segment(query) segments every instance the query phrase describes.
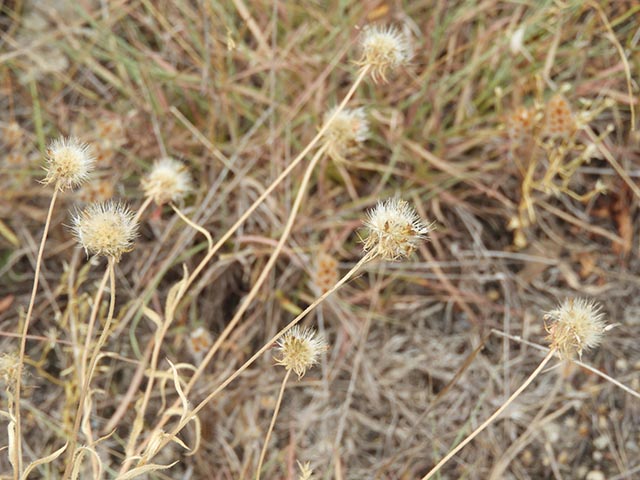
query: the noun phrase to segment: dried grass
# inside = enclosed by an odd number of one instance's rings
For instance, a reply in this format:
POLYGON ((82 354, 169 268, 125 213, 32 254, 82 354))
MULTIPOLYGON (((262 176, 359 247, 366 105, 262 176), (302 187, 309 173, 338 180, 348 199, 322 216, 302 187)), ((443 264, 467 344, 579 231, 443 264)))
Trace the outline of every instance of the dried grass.
MULTIPOLYGON (((370 263, 303 321, 329 339, 330 350, 301 380, 289 380, 265 460, 263 478, 298 478, 298 463, 309 462, 315 479, 419 478, 504 402, 544 357, 532 346, 489 333, 494 329, 538 343, 544 342, 543 313, 568 295, 597 298, 615 329, 583 360, 635 390, 640 390, 639 228, 640 136, 632 124, 638 93, 640 7, 634 1, 501 3, 496 1, 328 2, 169 1, 43 2, 13 0, 0 4, 0 128, 2 148, 0 186, 0 352, 16 352, 52 190, 38 183, 48 138, 72 135, 95 146, 97 170, 86 190, 60 193, 53 213, 27 345, 21 404, 24 466, 43 458, 29 478, 61 478, 66 467, 73 469, 72 451, 66 450, 82 387, 77 380, 91 304, 105 269, 104 261, 87 261, 68 231, 69 209, 114 195, 138 208, 144 201, 139 182, 159 157, 180 158, 195 179, 193 194, 175 208, 150 206, 142 214, 141 236, 116 267, 117 293, 113 332, 102 350, 92 384, 90 421, 81 427, 80 446, 90 430, 96 443, 76 452, 78 478, 89 478, 101 467, 105 478, 116 478, 148 382, 149 366, 158 363, 140 427, 140 439, 170 443, 148 462, 173 467, 146 474, 149 478, 253 478, 282 378, 271 349, 210 402, 177 438, 150 436, 159 413, 176 402, 202 359, 190 349, 190 333, 203 326, 216 341, 264 270, 289 219, 310 155, 256 210, 195 278, 166 324, 162 323, 170 290, 183 278, 183 263, 191 275, 210 247, 202 229, 216 242, 308 144, 322 126, 325 113, 345 96, 358 72, 357 34, 368 23, 394 24, 412 39, 413 60, 380 85, 366 79, 348 105, 367 111, 371 137, 340 162, 322 157, 310 178, 309 189, 274 268, 187 396, 192 409, 318 296, 316 259, 325 252, 337 260, 342 275, 360 260, 363 211, 398 193, 437 227, 407 263, 370 263), (558 139, 544 136, 546 101, 560 93, 582 127, 558 139), (158 325, 145 316, 145 308, 163 314, 158 325), (532 116, 513 126, 525 107, 532 116), (163 340, 154 354, 154 338, 163 340)), ((442 479, 635 478, 640 473, 640 402, 576 364, 564 363, 540 375, 507 411, 442 470, 442 479)), ((12 478, 8 450, 0 450, 0 478, 12 478)), ((7 446, 10 416, 2 414, 0 445, 7 446)), ((99 322, 108 318, 108 294, 99 305, 99 322)), ((0 410, 6 411, 12 395, 2 391, 0 410)), ((185 411, 176 411, 165 431, 169 432, 185 411)))

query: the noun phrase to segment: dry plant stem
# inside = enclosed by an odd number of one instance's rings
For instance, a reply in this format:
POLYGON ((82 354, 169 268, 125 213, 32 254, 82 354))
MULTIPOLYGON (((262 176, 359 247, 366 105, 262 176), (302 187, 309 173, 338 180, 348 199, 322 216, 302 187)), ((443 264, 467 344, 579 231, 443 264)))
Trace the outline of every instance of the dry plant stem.
POLYGON ((152 201, 152 197, 147 197, 137 211, 135 215, 134 220, 135 222, 139 222, 140 219, 145 210, 146 210, 152 201))
POLYGON ((478 427, 459 444, 452 450, 434 467, 421 479, 427 480, 435 475, 440 469, 444 465, 498 417, 531 383, 540 373, 551 359, 552 359, 556 352, 553 348, 547 354, 535 370, 513 394, 508 398, 506 402, 502 405, 484 422, 478 427))
POLYGON ((247 219, 267 197, 291 172, 305 157, 320 140, 335 119, 344 108, 355 92, 357 88, 366 76, 369 70, 368 66, 361 69, 358 76, 340 104, 311 141, 294 159, 289 165, 258 198, 228 230, 208 252, 207 254, 189 277, 186 288, 188 288, 195 279, 204 268, 219 249, 247 219))
POLYGON ((188 218, 171 202, 170 206, 179 217, 186 223, 194 229, 202 234, 207 239, 208 245, 209 252, 213 246, 213 241, 211 236, 207 230, 193 222, 188 218))
MULTIPOLYGON (((334 110, 333 115, 325 122, 316 135, 303 150, 294 159, 290 164, 274 181, 227 231, 208 252, 207 254, 190 275, 187 280, 184 289, 184 293, 221 247, 269 195, 291 172, 303 159, 320 140, 336 117, 340 114, 357 89, 369 72, 370 68, 366 66, 359 70, 358 76, 338 107, 334 110)), ((222 343, 222 334, 194 373, 184 391, 187 396, 206 368, 213 355, 222 343)), ((164 426, 170 417, 163 415, 153 431, 158 430, 164 426)), ((136 455, 141 453, 151 435, 137 448, 136 455)), ((120 471, 120 475, 128 470, 130 462, 125 462, 120 471)), ((178 398, 172 407, 176 407, 180 404, 178 398)), ((180 301, 179 297, 176 302, 180 301)))
POLYGON ((106 325, 100 338, 103 342, 107 328, 110 324, 113 314, 115 306, 115 277, 114 270, 115 258, 109 257, 108 264, 95 296, 89 321, 89 325, 83 351, 80 370, 79 381, 82 386, 79 398, 73 429, 69 438, 69 446, 68 450, 70 457, 63 476, 64 479, 69 478, 73 465, 73 460, 77 443, 77 438, 84 413, 84 405, 95 363, 100 345, 99 341, 90 360, 89 368, 85 368, 93 334, 93 330, 100 306, 101 301, 106 285, 108 279, 111 279, 111 295, 107 320, 106 325))
POLYGON ((601 5, 593 0, 589 2, 598 13, 609 34, 609 40, 613 43, 619 54, 624 68, 628 94, 629 95, 630 103, 629 102, 631 117, 631 131, 636 131, 635 108, 636 99, 633 93, 631 69, 627 57, 623 48, 616 36, 611 24, 608 19, 601 5))
POLYGON ((116 410, 106 425, 102 429, 101 435, 106 435, 113 431, 117 426, 129 409, 129 405, 137 393, 148 363, 152 353, 152 348, 154 344, 153 340, 148 342, 139 364, 130 382, 127 390, 122 401, 119 404, 116 410))
MULTIPOLYGON (((627 393, 639 399, 640 399, 640 393, 623 384, 614 378, 595 368, 587 364, 575 359, 570 359, 570 361, 613 384, 627 393)), ((532 347, 544 352, 548 352, 550 349, 541 345, 525 340, 518 336, 510 335, 496 329, 492 329, 491 332, 503 337, 508 338, 512 340, 532 347)))
MULTIPOLYGON (((307 167, 286 224, 276 247, 248 295, 244 299, 234 316, 221 333, 212 346, 187 385, 184 392, 186 396, 198 378, 200 372, 206 367, 222 344, 237 325, 266 280, 277 260, 287 240, 292 229, 313 171, 319 160, 327 148, 323 146, 317 151, 307 167)), ((127 457, 132 457, 137 433, 128 442, 127 457)), ((170 417, 164 414, 155 430, 160 429, 170 417)), ((142 402, 139 415, 143 415, 147 402, 142 402)), ((128 462, 124 463, 122 473, 128 468, 128 462)), ((138 448, 138 452, 144 447, 144 443, 138 448)), ((173 412, 173 407, 168 410, 173 412)), ((152 359, 152 367, 154 366, 152 359)))
POLYGON ((16 436, 16 446, 15 457, 12 462, 14 466, 14 479, 18 479, 22 474, 22 445, 21 428, 20 401, 22 372, 26 347, 27 335, 35 303, 35 299, 38 287, 41 267, 44 249, 50 225, 52 214, 59 190, 58 185, 56 185, 51 199, 45 223, 43 234, 37 256, 32 290, 21 336, 18 367, 15 391, 15 416, 16 428, 15 432, 16 436))
POLYGON ((287 370, 281 386, 274 411, 270 424, 269 428, 266 435, 264 444, 262 449, 256 474, 256 480, 260 480, 261 471, 264 460, 266 455, 268 444, 270 440, 276 421, 279 412, 285 389, 286 385, 291 373, 291 370, 287 370))
POLYGON ((98 341, 94 348, 89 364, 88 374, 86 380, 87 391, 95 370, 97 363, 100 350, 105 344, 109 334, 114 315, 115 307, 115 260, 112 256, 109 260, 108 268, 110 283, 110 300, 107 318, 98 341))
MULTIPOLYGON (((173 321, 173 316, 175 312, 176 302, 167 307, 165 312, 166 314, 161 327, 155 336, 149 371, 150 371, 142 402, 137 409, 136 417, 133 423, 133 427, 125 449, 125 453, 127 457, 132 455, 137 441, 139 432, 138 425, 142 425, 144 416, 153 390, 155 375, 161 348, 166 333, 173 321)), ((212 248, 213 242, 209 232, 189 219, 172 203, 169 203, 171 207, 178 216, 187 224, 205 236, 208 242, 209 250, 212 248)))
POLYGON ((158 451, 168 443, 170 438, 176 435, 216 396, 238 377, 272 346, 278 339, 302 320, 305 316, 348 281, 366 263, 374 259, 376 255, 374 251, 370 251, 329 290, 319 297, 287 325, 277 333, 267 342, 248 360, 238 369, 225 380, 178 423, 171 433, 162 440, 158 451))
POLYGON ((363 358, 374 314, 374 309, 379 301, 380 291, 382 287, 382 278, 385 272, 385 265, 382 264, 376 280, 370 302, 369 310, 364 325, 358 334, 359 342, 358 347, 350 374, 350 378, 346 396, 336 430, 336 434, 334 442, 334 451, 340 451, 340 445, 346 424, 348 415, 353 397, 356 388, 356 384, 363 358))

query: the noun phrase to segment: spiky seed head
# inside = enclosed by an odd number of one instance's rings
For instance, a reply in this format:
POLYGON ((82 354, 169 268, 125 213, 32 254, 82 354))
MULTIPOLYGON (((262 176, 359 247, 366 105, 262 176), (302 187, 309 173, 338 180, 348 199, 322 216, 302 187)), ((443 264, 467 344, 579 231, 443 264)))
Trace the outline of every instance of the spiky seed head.
MULTIPOLYGON (((354 109, 343 109, 337 114, 329 126, 325 134, 325 140, 328 147, 328 152, 331 157, 335 159, 344 160, 344 156, 356 145, 365 141, 369 135, 369 125, 363 108, 356 108, 354 109)), ((329 121, 338 107, 336 106, 325 113, 324 120, 325 125, 329 121)))
POLYGON ((544 315, 545 327, 549 335, 547 339, 551 344, 551 348, 556 349, 563 358, 571 358, 576 354, 581 358, 582 352, 598 346, 606 329, 606 323, 599 304, 591 300, 579 298, 568 298, 555 309, 548 312, 544 315))
POLYGON ((132 250, 134 241, 138 233, 138 224, 132 211, 125 205, 119 202, 109 201, 107 202, 90 204, 82 211, 74 215, 72 230, 77 240, 88 254, 111 257, 118 261, 123 253, 132 250))
POLYGON ((427 224, 422 221, 414 209, 407 201, 397 198, 393 198, 379 203, 369 212, 365 225, 369 232, 364 242, 364 250, 386 260, 397 260, 407 257, 415 251, 421 242, 425 240, 432 228, 432 224, 427 224))
POLYGON ((301 328, 296 325, 279 339, 277 343, 280 355, 276 360, 277 365, 284 366, 287 370, 291 370, 297 374, 299 379, 306 373, 306 370, 314 365, 318 362, 319 356, 322 352, 326 351, 328 347, 325 341, 321 336, 317 336, 313 329, 301 328))
POLYGON ((60 137, 52 142, 48 147, 45 166, 46 176, 42 183, 47 184, 55 183, 59 190, 71 189, 78 186, 84 182, 93 168, 95 160, 93 152, 91 148, 88 144, 80 142, 77 138, 69 137, 60 137))
POLYGON ((146 177, 142 179, 141 185, 146 197, 151 197, 156 204, 161 205, 170 202, 177 202, 189 194, 192 190, 192 179, 185 165, 181 162, 172 158, 166 157, 155 162, 151 170, 146 177))
POLYGON ((376 83, 380 80, 387 82, 386 74, 390 70, 395 69, 402 65, 407 63, 411 56, 411 50, 406 36, 393 26, 380 27, 380 26, 365 27, 363 32, 361 44, 362 48, 362 56, 358 63, 360 66, 369 66, 372 78, 376 83))

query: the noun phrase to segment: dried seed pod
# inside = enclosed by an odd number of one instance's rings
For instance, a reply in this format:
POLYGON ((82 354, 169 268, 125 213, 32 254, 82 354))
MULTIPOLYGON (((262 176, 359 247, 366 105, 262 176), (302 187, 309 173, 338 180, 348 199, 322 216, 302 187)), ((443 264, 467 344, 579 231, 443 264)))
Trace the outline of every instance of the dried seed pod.
POLYGON ((566 138, 572 136, 576 129, 576 123, 570 105, 564 96, 557 94, 552 97, 547 103, 544 115, 544 120, 543 135, 552 138, 566 138))
POLYGON ((546 313, 544 317, 546 329, 549 335, 547 339, 551 344, 551 348, 556 349, 564 358, 571 358, 576 354, 581 357, 582 352, 595 347, 600 344, 606 325, 600 305, 593 301, 580 298, 568 298, 556 308, 546 313))

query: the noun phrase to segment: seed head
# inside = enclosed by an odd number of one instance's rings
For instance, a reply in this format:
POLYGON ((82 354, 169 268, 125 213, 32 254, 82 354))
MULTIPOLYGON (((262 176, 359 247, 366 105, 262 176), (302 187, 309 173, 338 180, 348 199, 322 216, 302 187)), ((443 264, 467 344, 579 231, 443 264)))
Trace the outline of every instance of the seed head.
POLYGON ((507 132, 512 144, 518 145, 531 138, 533 133, 535 118, 535 110, 524 107, 519 107, 518 109, 508 115, 506 121, 507 132))
POLYGON ((386 260, 397 260, 409 256, 427 236, 433 225, 426 224, 420 219, 415 210, 408 202, 398 198, 393 198, 377 204, 377 206, 369 212, 365 225, 368 230, 368 235, 364 242, 364 251, 371 252, 386 260))
POLYGON ((192 355, 197 361, 201 361, 204 356, 209 350, 213 343, 213 340, 209 331, 202 326, 200 326, 191 332, 187 341, 188 347, 192 355))
POLYGON ((396 28, 392 26, 383 27, 373 26, 364 29, 361 43, 362 49, 362 57, 358 63, 362 66, 370 66, 371 75, 376 84, 380 79, 384 82, 387 81, 386 74, 389 69, 392 70, 408 62, 411 56, 409 44, 405 36, 396 28))
MULTIPOLYGON (((369 137, 369 125, 363 108, 356 108, 354 109, 344 109, 338 113, 331 123, 325 134, 325 138, 328 148, 328 152, 331 157, 337 160, 343 160, 345 155, 357 144, 364 142, 369 137)), ((324 119, 325 125, 336 110, 337 106, 325 113, 324 119)))
POLYGON ((563 358, 571 358, 576 352, 580 358, 583 352, 600 344, 606 325, 600 305, 590 300, 578 298, 568 298, 555 309, 548 312, 544 316, 545 328, 549 334, 547 339, 551 344, 551 348, 556 349, 563 358))
POLYGON ((162 158, 155 163, 152 169, 146 177, 142 180, 141 185, 146 197, 151 197, 155 203, 159 205, 180 200, 189 194, 192 189, 192 179, 185 165, 181 162, 171 158, 162 158))
POLYGON ((277 341, 281 357, 276 359, 276 363, 283 366, 288 370, 292 370, 297 374, 299 379, 306 373, 307 368, 311 367, 317 363, 320 353, 324 352, 328 347, 324 339, 320 336, 316 336, 316 332, 312 329, 302 329, 297 326, 296 325, 277 341))
POLYGON ((123 253, 132 250, 134 241, 138 232, 138 224, 132 211, 125 205, 119 202, 107 201, 109 202, 91 204, 82 211, 74 215, 72 230, 77 240, 88 254, 112 257, 118 262, 123 253))
POLYGON ((334 257, 325 252, 321 251, 316 258, 313 282, 315 286, 319 289, 322 294, 334 287, 338 280, 339 275, 338 268, 338 262, 334 257))
POLYGON ((85 143, 81 143, 78 139, 71 137, 61 137, 52 142, 49 146, 47 150, 46 164, 44 168, 47 174, 43 182, 45 184, 55 183, 60 190, 71 189, 83 183, 87 178, 94 165, 94 156, 91 147, 85 143))
POLYGON ((548 102, 545 109, 543 135, 553 138, 566 138, 571 136, 576 130, 576 122, 570 106, 565 97, 559 94, 555 94, 548 102))

